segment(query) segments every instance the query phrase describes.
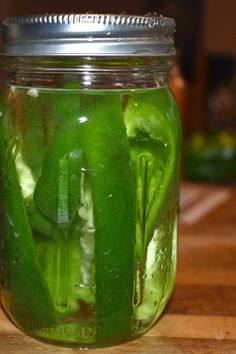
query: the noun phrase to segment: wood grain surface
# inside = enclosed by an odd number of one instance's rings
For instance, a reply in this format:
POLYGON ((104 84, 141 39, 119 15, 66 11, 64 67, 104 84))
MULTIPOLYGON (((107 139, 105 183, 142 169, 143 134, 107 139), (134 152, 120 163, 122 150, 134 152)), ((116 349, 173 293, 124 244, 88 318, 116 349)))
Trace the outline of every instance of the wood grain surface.
MULTIPOLYGON (((178 249, 178 264, 176 284, 173 294, 164 314, 155 326, 145 335, 129 343, 109 348, 87 350, 86 353, 103 354, 122 354, 126 353, 155 354, 236 354, 236 186, 226 187, 207 186, 183 183, 181 191, 181 202, 182 210, 180 226, 178 249), (214 206, 208 199, 217 201, 214 206), (197 210, 201 207, 205 210, 197 210)), ((7 318, 0 308, 0 354, 69 354, 82 352, 79 348, 64 348, 43 343, 29 337, 17 329, 7 318)))

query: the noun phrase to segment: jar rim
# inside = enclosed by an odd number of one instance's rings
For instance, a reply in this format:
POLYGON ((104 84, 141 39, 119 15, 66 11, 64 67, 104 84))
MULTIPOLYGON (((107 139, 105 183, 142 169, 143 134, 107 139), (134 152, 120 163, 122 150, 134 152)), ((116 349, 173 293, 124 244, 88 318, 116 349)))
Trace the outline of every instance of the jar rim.
POLYGON ((175 22, 172 18, 164 17, 156 13, 149 13, 143 16, 135 15, 117 14, 94 14, 87 13, 83 14, 56 14, 34 15, 8 18, 2 21, 1 29, 3 41, 3 55, 8 56, 102 56, 171 56, 175 54, 174 43, 175 22))

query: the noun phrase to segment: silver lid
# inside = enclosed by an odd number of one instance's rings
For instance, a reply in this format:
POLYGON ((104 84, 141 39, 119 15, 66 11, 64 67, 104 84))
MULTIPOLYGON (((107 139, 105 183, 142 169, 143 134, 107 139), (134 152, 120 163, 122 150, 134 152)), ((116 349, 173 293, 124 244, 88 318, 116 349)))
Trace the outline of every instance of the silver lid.
POLYGON ((89 55, 94 56, 170 56, 175 54, 173 36, 175 29, 175 23, 173 19, 164 17, 155 13, 143 16, 102 14, 60 14, 14 17, 6 19, 2 22, 3 54, 7 56, 83 56, 89 55))

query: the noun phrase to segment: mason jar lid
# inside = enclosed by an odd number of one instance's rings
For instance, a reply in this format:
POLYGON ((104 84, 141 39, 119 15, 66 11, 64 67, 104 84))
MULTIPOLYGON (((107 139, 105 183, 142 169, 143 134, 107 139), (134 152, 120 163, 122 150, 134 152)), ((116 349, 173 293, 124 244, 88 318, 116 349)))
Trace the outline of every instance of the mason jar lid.
POLYGON ((173 37, 175 30, 175 22, 173 19, 164 17, 155 13, 139 16, 134 15, 88 14, 51 14, 31 16, 13 17, 3 20, 1 28, 3 41, 3 55, 10 56, 116 56, 171 56, 175 54, 173 37))

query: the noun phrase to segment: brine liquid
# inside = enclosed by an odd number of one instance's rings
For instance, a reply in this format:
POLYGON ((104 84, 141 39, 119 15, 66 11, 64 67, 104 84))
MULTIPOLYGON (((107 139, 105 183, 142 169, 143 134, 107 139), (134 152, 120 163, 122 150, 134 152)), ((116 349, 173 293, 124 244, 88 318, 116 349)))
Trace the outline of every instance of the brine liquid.
MULTIPOLYGON (((12 320, 27 333, 46 340, 87 347, 109 345, 128 340, 143 333, 154 324, 163 311, 170 296, 174 284, 176 261, 176 235, 177 231, 179 138, 178 115, 173 100, 167 88, 135 91, 106 91, 52 90, 16 87, 10 87, 6 94, 7 109, 3 113, 4 129, 5 159, 13 160, 27 221, 32 237, 28 252, 21 247, 21 235, 13 225, 15 216, 7 214, 7 229, 2 246, 3 261, 2 270, 2 303, 12 320), (119 110, 124 131, 117 132, 110 138, 105 126, 100 130, 99 119, 93 122, 93 112, 100 109, 99 105, 91 109, 91 116, 85 114, 95 102, 99 103, 100 97, 106 97, 107 102, 120 102, 120 108, 114 108, 114 116, 119 110), (26 289, 31 261, 36 269, 34 279, 40 281, 53 311, 53 321, 48 314, 43 320, 43 312, 39 323, 33 310, 27 314, 32 320, 23 319, 25 306, 33 309, 34 283, 30 292, 26 289), (90 123, 97 151, 83 156, 83 146, 68 137, 73 129, 78 129, 78 139, 84 139, 86 128, 90 123), (18 290, 9 277, 12 266, 22 278, 20 286, 23 294, 28 293, 28 298, 21 298, 21 294, 12 294, 18 290), (122 176, 123 182, 114 179, 118 189, 110 182, 116 174, 122 176), (104 184, 111 183, 111 190, 102 186, 101 176, 105 176, 104 184), (99 210, 98 200, 105 205, 103 215, 99 210), (10 243, 15 254, 4 252, 10 243), (118 208, 118 202, 120 206, 127 204, 127 212, 118 208), (113 248, 111 237, 115 239, 117 254, 113 248), (119 330, 119 321, 123 321, 124 331, 119 330), (119 233, 127 231, 129 241, 119 233), (106 271, 110 279, 107 285, 98 282, 106 282, 106 271), (103 223, 107 228, 103 235, 101 230, 103 223), (96 292, 104 288, 104 297, 96 292), (90 160, 96 158, 100 161, 95 165, 90 160), (107 331, 107 323, 110 323, 110 333, 103 334, 107 331), (78 97, 78 111, 76 116, 76 97, 78 97), (135 226, 128 231, 125 224, 135 226), (126 162, 128 171, 121 170, 126 162), (122 194, 128 201, 122 202, 122 194), (17 306, 21 303, 22 314, 17 306), (101 154, 107 148, 107 155, 101 154), (70 106, 71 94, 74 98, 70 106), (105 134, 101 139, 97 134, 105 134)), ((6 162, 3 182, 9 189, 8 167, 6 162)), ((113 121, 112 114, 109 119, 112 127, 113 121)))

